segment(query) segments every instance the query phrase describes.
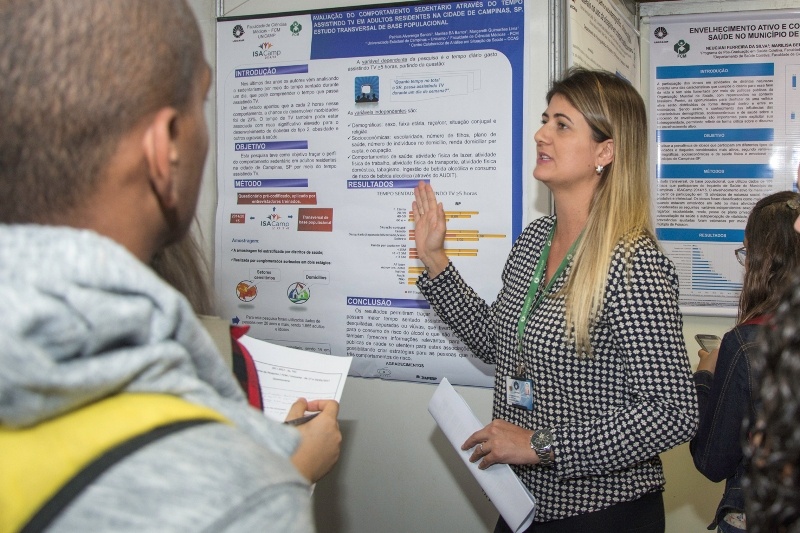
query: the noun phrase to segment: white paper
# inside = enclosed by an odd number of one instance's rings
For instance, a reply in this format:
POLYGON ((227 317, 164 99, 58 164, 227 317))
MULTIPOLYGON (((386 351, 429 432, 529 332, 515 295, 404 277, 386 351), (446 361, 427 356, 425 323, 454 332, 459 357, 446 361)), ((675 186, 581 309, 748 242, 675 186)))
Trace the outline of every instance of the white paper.
POLYGON ((291 406, 301 396, 307 400, 332 399, 340 401, 351 362, 351 357, 332 356, 295 349, 263 341, 244 335, 239 340, 251 354, 257 370, 264 404, 264 412, 268 417, 281 422, 285 420, 291 406))
POLYGON ((535 498, 507 464, 495 464, 485 470, 480 470, 477 463, 472 463, 468 460, 473 450, 462 451, 461 446, 469 436, 484 426, 475 416, 468 405, 446 378, 441 381, 429 403, 428 410, 487 495, 510 527, 515 531, 521 531, 530 526, 535 515, 535 498))

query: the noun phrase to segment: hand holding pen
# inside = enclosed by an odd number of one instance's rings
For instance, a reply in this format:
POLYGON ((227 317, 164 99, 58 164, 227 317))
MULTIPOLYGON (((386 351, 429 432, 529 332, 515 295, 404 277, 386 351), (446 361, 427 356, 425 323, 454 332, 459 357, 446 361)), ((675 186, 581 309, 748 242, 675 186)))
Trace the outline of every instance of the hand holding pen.
POLYGON ((331 470, 339 458, 342 438, 337 419, 339 408, 338 402, 334 400, 314 400, 310 402, 301 397, 291 407, 287 417, 287 423, 296 426, 301 435, 300 444, 291 459, 296 468, 311 482, 315 483, 331 470), (311 411, 309 415, 304 414, 311 411))

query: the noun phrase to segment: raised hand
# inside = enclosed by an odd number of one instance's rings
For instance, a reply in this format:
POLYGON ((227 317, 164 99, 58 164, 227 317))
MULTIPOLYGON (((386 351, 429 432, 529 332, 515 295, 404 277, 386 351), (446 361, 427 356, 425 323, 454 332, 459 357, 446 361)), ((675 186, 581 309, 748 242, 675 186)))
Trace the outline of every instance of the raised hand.
POLYGON ((446 231, 446 222, 443 205, 437 202, 435 194, 429 183, 420 181, 414 191, 416 200, 412 203, 415 223, 415 240, 418 256, 428 270, 428 276, 433 279, 448 266, 449 260, 444 249, 444 243, 446 231))

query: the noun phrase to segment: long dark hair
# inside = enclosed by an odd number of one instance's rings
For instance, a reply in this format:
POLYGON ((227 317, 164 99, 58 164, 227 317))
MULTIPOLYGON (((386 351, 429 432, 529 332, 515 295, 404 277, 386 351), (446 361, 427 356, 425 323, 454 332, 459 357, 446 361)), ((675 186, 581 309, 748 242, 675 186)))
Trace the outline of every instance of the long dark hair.
POLYGON ((182 239, 165 247, 157 252, 152 259, 151 266, 158 275, 180 292, 189 300, 196 314, 203 315, 213 315, 214 299, 210 285, 210 275, 208 265, 204 257, 198 237, 190 230, 182 239))
POLYGON ((800 278, 794 276, 770 326, 766 328, 760 355, 753 362, 755 375, 760 376, 760 404, 752 435, 745 450, 749 460, 749 472, 744 484, 748 533, 800 532, 800 278))
POLYGON ((789 191, 782 191, 770 195, 760 200, 751 211, 745 229, 745 238, 747 250, 746 266, 743 287, 739 302, 738 322, 743 323, 757 316, 774 313, 780 303, 781 297, 793 274, 800 266, 800 236, 794 229, 794 223, 800 213, 800 194, 789 191))

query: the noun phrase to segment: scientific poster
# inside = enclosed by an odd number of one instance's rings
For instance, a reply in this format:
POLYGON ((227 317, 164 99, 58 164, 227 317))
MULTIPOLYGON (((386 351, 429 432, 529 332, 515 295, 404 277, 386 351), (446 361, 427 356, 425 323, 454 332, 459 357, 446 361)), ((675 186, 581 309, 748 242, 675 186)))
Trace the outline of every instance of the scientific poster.
POLYGON ((446 250, 473 287, 490 302, 500 289, 500 274, 514 237, 522 230, 524 0, 481 0, 463 2, 419 3, 241 19, 221 19, 218 23, 218 193, 215 288, 225 318, 251 326, 250 336, 295 348, 353 357, 351 375, 436 383, 444 377, 457 384, 491 386, 493 368, 474 357, 434 315, 414 284, 423 267, 415 254, 411 205, 418 180, 430 180, 449 217, 446 250))
POLYGON ((735 316, 742 282, 743 268, 737 261, 733 251, 741 246, 748 212, 759 199, 775 191, 795 189, 800 152, 800 94, 797 89, 800 72, 800 13, 792 11, 763 11, 759 12, 653 17, 651 24, 651 125, 655 148, 651 153, 651 171, 654 181, 657 238, 679 270, 682 307, 686 313, 735 316))
POLYGON ((617 0, 568 0, 568 56, 569 65, 610 71, 627 80, 638 89, 640 85, 641 55, 638 31, 633 24, 633 15, 617 0))

